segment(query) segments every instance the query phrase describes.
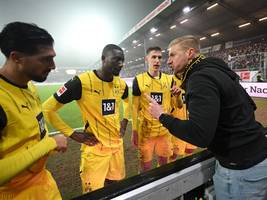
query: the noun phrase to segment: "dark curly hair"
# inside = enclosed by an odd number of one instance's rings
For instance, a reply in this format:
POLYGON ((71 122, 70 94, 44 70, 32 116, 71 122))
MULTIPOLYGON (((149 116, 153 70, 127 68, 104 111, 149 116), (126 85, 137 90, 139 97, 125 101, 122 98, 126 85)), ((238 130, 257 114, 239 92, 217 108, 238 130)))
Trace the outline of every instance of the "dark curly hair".
POLYGON ((0 48, 2 53, 7 57, 9 57, 10 53, 13 51, 17 51, 25 53, 30 55, 35 53, 38 52, 38 47, 41 45, 53 46, 54 40, 52 37, 45 29, 41 28, 34 24, 32 24, 21 22, 13 22, 11 23, 10 23, 5 26, 0 34, 0 48))

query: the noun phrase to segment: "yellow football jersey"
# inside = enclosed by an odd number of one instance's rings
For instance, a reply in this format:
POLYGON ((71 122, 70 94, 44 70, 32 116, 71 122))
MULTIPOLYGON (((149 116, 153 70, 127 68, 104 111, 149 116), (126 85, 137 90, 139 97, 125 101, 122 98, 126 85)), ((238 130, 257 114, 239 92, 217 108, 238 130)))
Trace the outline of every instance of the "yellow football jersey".
MULTIPOLYGON (((173 85, 174 85, 180 88, 181 91, 181 93, 178 98, 178 103, 177 101, 173 101, 177 104, 181 104, 182 102, 182 108, 178 108, 178 105, 173 105, 174 110, 172 111, 172 115, 179 118, 180 119, 184 120, 188 119, 187 108, 186 109, 185 96, 185 91, 181 88, 180 87, 182 82, 182 81, 175 76, 173 76, 173 85)), ((176 98, 178 97, 174 97, 172 98, 176 98)))
POLYGON ((68 126, 65 122, 63 122, 55 112, 49 112, 52 110, 57 110, 64 104, 71 102, 72 100, 76 100, 81 111, 85 131, 92 132, 104 147, 117 147, 122 145, 122 139, 120 135, 120 105, 122 101, 127 102, 124 106, 127 106, 128 100, 128 87, 125 82, 119 77, 114 76, 112 81, 110 82, 103 81, 97 76, 95 71, 88 71, 69 81, 56 92, 53 97, 47 100, 44 104, 44 112, 49 122, 61 132, 67 135, 73 134, 73 129, 68 126))
POLYGON ((159 78, 154 78, 147 72, 145 72, 136 76, 133 82, 133 98, 139 97, 139 103, 138 101, 139 106, 138 111, 132 111, 138 113, 133 113, 133 123, 135 127, 138 119, 139 123, 139 127, 141 127, 141 133, 143 137, 150 137, 162 135, 167 134, 168 130, 156 119, 151 116, 148 111, 149 103, 147 99, 143 94, 148 94, 160 104, 163 108, 165 113, 170 113, 171 109, 171 94, 172 80, 172 76, 161 72, 159 78), (137 120, 134 116, 137 115, 137 120))
POLYGON ((6 122, 5 126, 1 129, 0 152, 0 159, 9 156, 23 148, 28 148, 34 145, 39 142, 42 138, 47 137, 47 131, 44 120, 43 114, 41 108, 41 103, 35 87, 30 81, 27 87, 23 88, 10 83, 6 80, 0 78, 0 104, 5 114, 6 122))
MULTIPOLYGON (((32 177, 37 177, 40 172, 44 171, 47 154, 56 147, 56 141, 48 136, 46 126, 45 126, 43 114, 41 108, 41 103, 35 87, 30 81, 25 87, 20 87, 12 83, 4 77, 0 75, 0 156, 1 175, 0 185, 6 183, 5 185, 0 187, 0 194, 11 191, 12 194, 17 195, 20 187, 25 189, 26 194, 30 186, 30 181, 34 186, 36 178, 32 177), (15 187, 18 190, 14 190, 15 187)), ((55 189, 55 192, 59 194, 58 190, 55 184, 53 189, 51 184, 51 190, 55 189)), ((51 181, 55 181, 52 178, 51 176, 51 181)))
POLYGON ((120 145, 122 141, 120 134, 120 112, 119 112, 121 100, 126 89, 126 83, 122 79, 118 77, 114 77, 113 82, 106 82, 99 79, 94 72, 89 72, 79 76, 82 84, 82 97, 77 101, 80 108, 82 112, 83 121, 86 126, 86 130, 90 132, 94 133, 97 138, 104 146, 111 147, 115 147, 120 145))

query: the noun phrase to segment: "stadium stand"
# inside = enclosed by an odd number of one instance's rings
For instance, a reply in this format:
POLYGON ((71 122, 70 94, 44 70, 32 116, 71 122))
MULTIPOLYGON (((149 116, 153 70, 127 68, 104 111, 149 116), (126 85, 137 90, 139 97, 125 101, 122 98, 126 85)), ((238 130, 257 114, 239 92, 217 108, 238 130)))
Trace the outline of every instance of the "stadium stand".
MULTIPOLYGON (((218 51, 212 51, 212 48, 208 49, 211 50, 203 55, 217 57, 223 59, 233 70, 238 71, 246 70, 251 71, 261 71, 264 67, 264 63, 266 63, 267 45, 267 41, 266 36, 257 36, 259 37, 242 40, 242 42, 236 41, 232 42, 237 45, 230 48, 221 47, 218 51)), ((133 77, 138 74, 146 71, 145 63, 131 66, 126 66, 121 73, 122 77, 133 77)), ((172 71, 166 64, 162 67, 162 71, 171 75, 172 71)), ((167 53, 163 53, 163 63, 167 63, 167 53)))

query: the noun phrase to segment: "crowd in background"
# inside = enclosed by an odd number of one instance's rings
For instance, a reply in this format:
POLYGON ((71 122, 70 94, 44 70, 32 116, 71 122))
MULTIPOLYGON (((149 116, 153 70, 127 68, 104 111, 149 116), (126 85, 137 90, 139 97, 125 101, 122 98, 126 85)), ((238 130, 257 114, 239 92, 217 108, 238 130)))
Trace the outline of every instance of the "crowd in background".
POLYGON ((264 55, 267 51, 267 44, 266 40, 264 40, 259 42, 253 43, 255 42, 249 42, 236 47, 226 49, 222 49, 218 51, 210 52, 205 55, 209 56, 218 57, 222 59, 234 70, 260 70, 260 69, 263 65, 264 59, 264 55))
MULTIPOLYGON (((203 55, 217 57, 223 59, 227 64, 228 62, 229 67, 235 71, 240 71, 247 70, 252 71, 254 70, 259 71, 263 71, 262 69, 264 65, 264 60, 267 56, 267 40, 262 39, 254 41, 248 41, 233 45, 234 46, 230 48, 226 48, 222 47, 219 51, 211 51, 203 55)), ((133 77, 137 75, 146 71, 147 69, 144 61, 140 63, 133 65, 125 64, 125 67, 121 71, 120 76, 124 78, 129 77, 133 77)), ((46 82, 64 82, 70 79, 75 75, 66 73, 66 68, 57 69, 57 70, 51 73, 46 82)), ((161 71, 168 74, 172 74, 172 69, 166 64, 162 64, 161 71)), ((167 63, 167 57, 168 57, 167 53, 163 53, 163 63, 167 63)), ((80 70, 76 70, 76 74, 81 74, 80 70)), ((83 68, 82 71, 89 69, 83 68)))

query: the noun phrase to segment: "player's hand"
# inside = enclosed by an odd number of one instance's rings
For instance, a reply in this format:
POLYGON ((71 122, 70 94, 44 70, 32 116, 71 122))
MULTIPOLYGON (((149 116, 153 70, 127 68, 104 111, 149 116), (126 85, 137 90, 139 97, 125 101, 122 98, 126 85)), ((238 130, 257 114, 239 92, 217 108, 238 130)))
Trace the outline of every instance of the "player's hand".
POLYGON ((132 133, 132 144, 136 149, 138 146, 138 132, 135 130, 133 130, 132 133))
POLYGON ((76 141, 80 143, 86 144, 86 145, 90 146, 94 146, 98 143, 99 143, 98 139, 95 137, 93 133, 91 133, 83 131, 82 132, 74 131, 72 135, 69 137, 76 141))
POLYGON ((122 138, 125 134, 126 129, 128 122, 128 120, 124 118, 124 119, 121 120, 120 125, 120 135, 122 138))
POLYGON ((149 112, 152 116, 153 117, 157 119, 159 119, 159 117, 163 112, 164 114, 162 106, 160 105, 152 98, 147 94, 145 94, 146 97, 150 103, 149 102, 149 106, 148 110, 149 112))
POLYGON ((57 146, 55 150, 59 152, 63 152, 62 153, 66 151, 67 149, 67 139, 64 135, 60 134, 56 135, 51 137, 54 139, 55 139, 57 146))
POLYGON ((181 89, 178 87, 174 85, 171 89, 171 92, 173 96, 179 96, 181 93, 181 89))

